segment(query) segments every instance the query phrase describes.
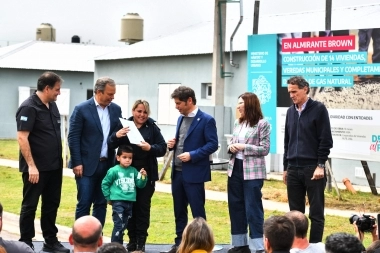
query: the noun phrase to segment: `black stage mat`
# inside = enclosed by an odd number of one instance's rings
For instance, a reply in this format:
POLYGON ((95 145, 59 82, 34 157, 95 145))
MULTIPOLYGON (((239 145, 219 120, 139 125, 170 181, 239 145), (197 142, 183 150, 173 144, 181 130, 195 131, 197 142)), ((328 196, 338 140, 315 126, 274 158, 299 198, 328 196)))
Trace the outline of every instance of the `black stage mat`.
MULTIPOLYGON (((145 248, 145 252, 148 253, 159 253, 161 252, 170 250, 170 249, 172 245, 168 244, 147 244, 145 248)), ((213 252, 222 253, 227 253, 228 249, 232 247, 231 245, 222 244, 218 244, 217 246, 216 244, 215 251, 213 252)), ((44 251, 42 251, 43 243, 42 241, 33 241, 36 253, 40 253, 38 252, 44 253, 44 251)), ((71 245, 67 242, 61 242, 64 246, 72 250, 73 249, 71 245)))

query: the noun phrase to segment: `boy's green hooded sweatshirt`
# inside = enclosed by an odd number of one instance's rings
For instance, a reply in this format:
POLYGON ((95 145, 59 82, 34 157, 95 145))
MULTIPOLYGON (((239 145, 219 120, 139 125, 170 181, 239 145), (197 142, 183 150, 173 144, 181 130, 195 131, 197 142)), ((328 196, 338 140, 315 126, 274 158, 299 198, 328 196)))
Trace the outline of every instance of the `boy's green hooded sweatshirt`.
POLYGON ((120 165, 116 165, 108 170, 107 174, 102 182, 102 190, 105 197, 107 201, 115 201, 119 200, 126 201, 136 201, 136 186, 139 188, 144 188, 147 182, 147 178, 142 179, 142 175, 134 167, 130 166, 126 168, 121 167, 120 165))

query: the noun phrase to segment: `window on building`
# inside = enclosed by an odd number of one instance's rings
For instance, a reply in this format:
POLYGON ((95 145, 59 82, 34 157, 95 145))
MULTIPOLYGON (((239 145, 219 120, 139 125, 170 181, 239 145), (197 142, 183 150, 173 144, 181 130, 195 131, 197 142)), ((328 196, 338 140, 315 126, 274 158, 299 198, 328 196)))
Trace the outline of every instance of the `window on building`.
POLYGON ((113 103, 114 103, 118 104, 121 108, 122 112, 122 117, 125 118, 129 117, 130 113, 128 105, 129 103, 129 97, 128 93, 129 89, 129 85, 127 84, 116 84, 116 94, 115 92, 113 103))
POLYGON ((19 105, 21 105, 21 103, 22 103, 36 91, 36 88, 33 88, 24 86, 20 86, 18 87, 19 93, 19 105))
MULTIPOLYGON (((61 115, 69 115, 70 101, 70 89, 64 89, 60 88, 60 94, 57 98, 56 103, 58 107, 59 111, 61 115)), ((29 97, 35 93, 37 91, 35 87, 20 86, 18 87, 19 93, 19 106, 29 97)))
POLYGON ((93 97, 94 95, 94 90, 92 89, 87 89, 86 97, 86 101, 87 100, 93 97))
POLYGON ((175 107, 175 103, 171 97, 172 92, 181 85, 179 84, 159 84, 158 87, 158 112, 157 123, 159 124, 176 125, 179 114, 180 115, 178 111, 175 107))
POLYGON ((202 83, 201 94, 201 98, 206 99, 212 99, 212 84, 210 83, 202 83))

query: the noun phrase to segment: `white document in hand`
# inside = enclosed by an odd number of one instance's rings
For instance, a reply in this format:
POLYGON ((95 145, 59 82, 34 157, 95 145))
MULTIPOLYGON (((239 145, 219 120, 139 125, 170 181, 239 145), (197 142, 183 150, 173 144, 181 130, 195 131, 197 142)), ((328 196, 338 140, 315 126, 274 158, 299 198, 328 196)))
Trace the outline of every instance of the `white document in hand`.
POLYGON ((127 134, 129 141, 134 144, 141 144, 142 140, 143 142, 144 140, 142 136, 136 126, 133 121, 130 121, 126 119, 120 118, 119 118, 121 123, 123 126, 124 127, 129 127, 130 130, 129 131, 127 134))

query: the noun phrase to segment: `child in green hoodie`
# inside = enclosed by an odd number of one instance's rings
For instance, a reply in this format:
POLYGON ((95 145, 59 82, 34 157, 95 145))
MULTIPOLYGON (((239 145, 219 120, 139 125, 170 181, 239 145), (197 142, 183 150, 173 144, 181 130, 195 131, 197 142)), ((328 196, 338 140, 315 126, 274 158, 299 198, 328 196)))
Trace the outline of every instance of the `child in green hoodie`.
POLYGON ((116 157, 120 164, 110 168, 102 182, 102 191, 109 205, 112 205, 113 214, 112 214, 114 225, 111 238, 111 242, 117 242, 123 245, 123 236, 128 223, 128 219, 132 216, 132 206, 136 199, 136 186, 140 188, 144 188, 147 181, 146 176, 147 174, 143 167, 139 173, 135 168, 131 166, 133 154, 133 150, 131 146, 123 145, 118 148, 116 157))

